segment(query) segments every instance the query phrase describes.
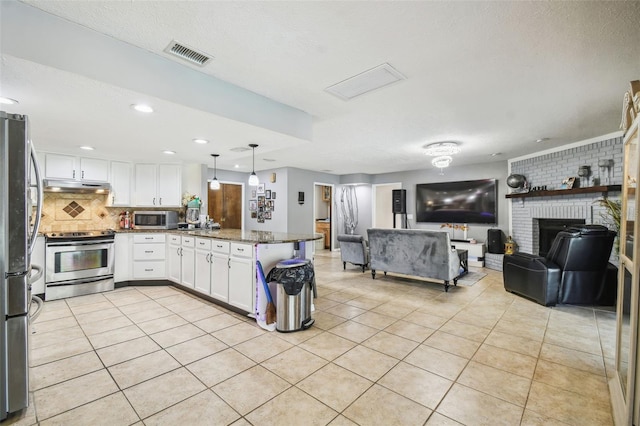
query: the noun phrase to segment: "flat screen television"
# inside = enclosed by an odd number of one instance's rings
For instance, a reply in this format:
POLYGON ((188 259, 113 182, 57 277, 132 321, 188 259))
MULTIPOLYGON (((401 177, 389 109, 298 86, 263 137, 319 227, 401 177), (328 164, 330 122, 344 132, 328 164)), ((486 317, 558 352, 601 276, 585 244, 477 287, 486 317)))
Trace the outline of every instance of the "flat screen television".
POLYGON ((431 223, 459 223, 482 224, 497 224, 497 179, 485 179, 479 180, 447 182, 416 184, 416 222, 431 223))

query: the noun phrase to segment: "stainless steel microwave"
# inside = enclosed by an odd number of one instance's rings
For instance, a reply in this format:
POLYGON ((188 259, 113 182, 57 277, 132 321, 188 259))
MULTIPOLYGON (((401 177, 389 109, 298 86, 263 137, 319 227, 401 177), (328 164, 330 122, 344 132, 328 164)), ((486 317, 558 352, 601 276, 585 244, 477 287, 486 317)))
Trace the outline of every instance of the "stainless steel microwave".
POLYGON ((175 211, 135 211, 133 215, 133 224, 135 229, 177 229, 178 225, 178 213, 175 211))

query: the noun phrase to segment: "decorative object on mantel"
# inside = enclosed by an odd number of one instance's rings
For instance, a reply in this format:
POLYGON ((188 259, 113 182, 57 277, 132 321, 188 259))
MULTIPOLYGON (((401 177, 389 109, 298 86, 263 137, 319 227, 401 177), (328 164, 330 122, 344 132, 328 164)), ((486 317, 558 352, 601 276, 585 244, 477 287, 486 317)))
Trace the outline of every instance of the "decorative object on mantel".
POLYGON ((510 235, 508 238, 506 242, 505 243, 505 255, 512 255, 515 253, 516 249, 516 244, 510 235))
POLYGON ((561 190, 540 190, 535 192, 523 193, 516 193, 506 194, 504 198, 521 198, 521 199, 533 197, 562 196, 575 194, 598 193, 602 193, 605 197, 608 192, 617 192, 621 191, 621 185, 604 185, 602 186, 594 186, 583 188, 574 188, 569 190, 565 189, 561 190))
POLYGON ((575 177, 568 177, 564 179, 563 180, 560 187, 561 190, 572 189, 574 185, 575 179, 575 177))
POLYGON ((507 182, 506 180, 508 186, 513 189, 512 193, 525 193, 529 192, 529 186, 526 177, 520 174, 512 174, 507 177, 507 182))
POLYGON ((353 234, 358 224, 358 205, 355 185, 346 185, 342 187, 341 197, 340 200, 342 213, 344 224, 344 230, 346 234, 353 234))
POLYGON ((604 174, 605 169, 606 171, 606 175, 603 181, 602 177, 600 183, 604 185, 609 185, 611 181, 610 170, 612 169, 613 163, 613 159, 601 159, 599 160, 598 161, 598 165, 601 173, 604 174))
POLYGON ((618 235, 614 242, 614 248, 616 253, 619 253, 619 244, 621 221, 621 201, 608 198, 602 198, 594 201, 594 203, 597 203, 606 210, 606 215, 601 213, 601 216, 604 221, 604 223, 609 229, 613 228, 618 235))
POLYGON ((588 185, 589 179, 588 179, 591 174, 591 170, 589 165, 582 165, 584 166, 580 166, 577 173, 580 179, 579 183, 579 187, 587 187, 588 185))

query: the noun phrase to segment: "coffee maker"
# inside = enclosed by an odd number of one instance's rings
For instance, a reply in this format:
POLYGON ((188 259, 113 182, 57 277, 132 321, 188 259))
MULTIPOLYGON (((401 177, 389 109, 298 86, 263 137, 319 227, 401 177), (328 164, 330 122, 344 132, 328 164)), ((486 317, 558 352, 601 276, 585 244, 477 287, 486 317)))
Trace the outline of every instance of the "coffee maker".
POLYGON ((200 199, 196 197, 192 200, 188 202, 186 214, 186 222, 190 225, 195 227, 199 227, 200 223, 200 209, 201 203, 200 199))

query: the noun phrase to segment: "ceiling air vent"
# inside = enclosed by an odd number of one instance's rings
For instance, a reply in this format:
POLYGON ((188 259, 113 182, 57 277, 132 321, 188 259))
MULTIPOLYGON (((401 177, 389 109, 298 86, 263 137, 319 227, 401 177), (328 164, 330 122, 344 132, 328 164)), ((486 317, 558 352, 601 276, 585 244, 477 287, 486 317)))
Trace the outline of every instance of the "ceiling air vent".
POLYGON ((328 92, 344 100, 349 100, 354 98, 363 94, 406 79, 407 78, 387 63, 385 63, 342 81, 325 89, 328 92))
POLYGON ((200 52, 177 41, 173 39, 169 45, 163 50, 170 54, 178 57, 186 61, 191 63, 202 67, 208 63, 213 57, 202 52, 200 52))

